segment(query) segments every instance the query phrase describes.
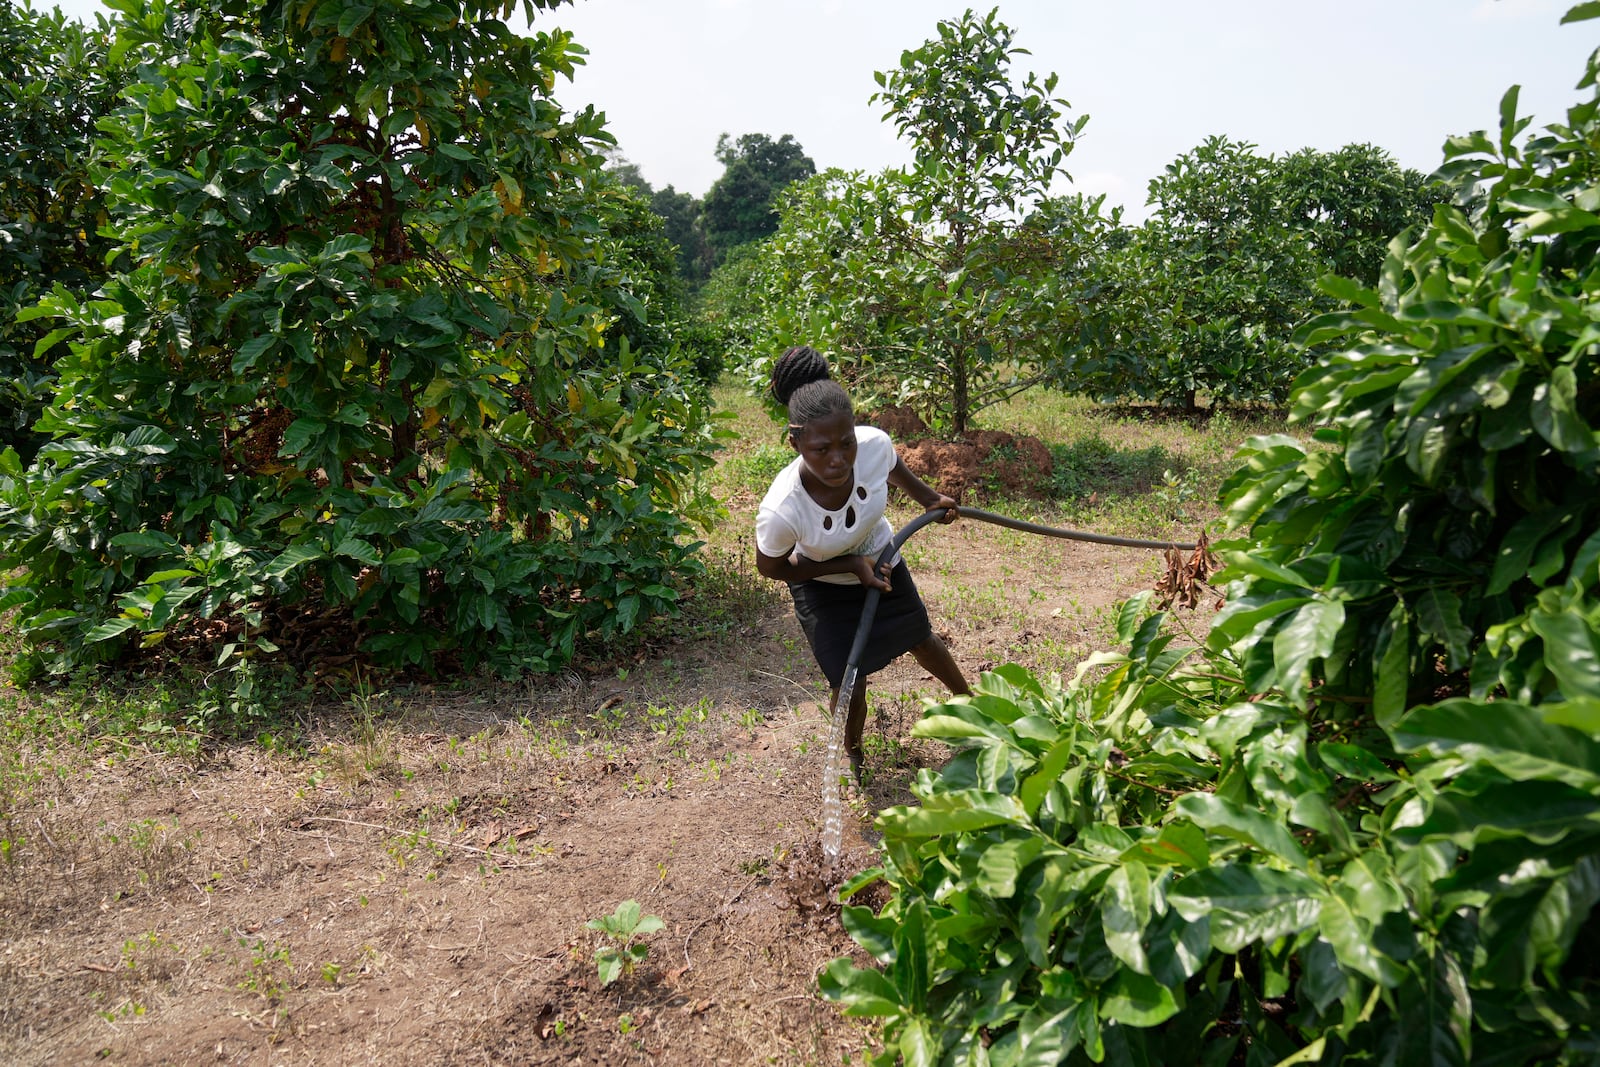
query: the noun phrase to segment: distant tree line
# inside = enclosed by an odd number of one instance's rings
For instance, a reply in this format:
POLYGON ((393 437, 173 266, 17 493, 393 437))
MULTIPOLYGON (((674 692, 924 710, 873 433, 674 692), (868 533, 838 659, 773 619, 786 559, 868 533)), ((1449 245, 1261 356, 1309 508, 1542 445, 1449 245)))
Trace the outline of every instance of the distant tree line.
POLYGON ((708 370, 730 366, 759 390, 772 356, 794 342, 822 344, 867 403, 910 404, 935 425, 963 432, 982 410, 1030 388, 1047 386, 1109 402, 1148 402, 1185 408, 1245 403, 1279 405, 1318 352, 1294 342, 1298 325, 1339 305, 1318 286, 1325 274, 1373 285, 1391 239, 1430 218, 1447 191, 1370 143, 1265 156, 1248 142, 1215 135, 1179 156, 1148 184, 1148 219, 1133 226, 1098 199, 1056 191, 1085 116, 1072 119, 1052 76, 1013 79, 1013 31, 992 13, 943 23, 939 37, 904 55, 900 69, 880 74, 876 97, 912 152, 913 163, 874 175, 830 170, 821 174, 791 134, 721 136, 715 154, 725 169, 702 200, 669 186, 656 191, 634 163, 614 155, 609 172, 647 199, 676 255, 676 276, 698 311, 679 338, 708 370))
POLYGON ((620 180, 647 196, 650 207, 663 221, 663 236, 676 247, 677 276, 695 291, 734 250, 775 233, 779 219, 777 201, 783 189, 816 173, 816 165, 790 133, 775 140, 762 133, 746 133, 735 139, 725 132, 718 140, 714 154, 725 170, 701 200, 670 185, 654 190, 637 165, 618 155, 610 170, 620 180))

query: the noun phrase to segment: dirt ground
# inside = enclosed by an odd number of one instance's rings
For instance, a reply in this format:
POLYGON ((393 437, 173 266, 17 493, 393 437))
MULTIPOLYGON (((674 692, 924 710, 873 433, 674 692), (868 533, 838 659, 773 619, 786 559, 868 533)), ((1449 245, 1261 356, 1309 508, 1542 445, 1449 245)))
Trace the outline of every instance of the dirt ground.
MULTIPOLYGON (((846 1018, 815 994, 815 974, 833 957, 858 952, 840 928, 833 888, 871 862, 874 810, 909 800, 906 783, 944 749, 910 738, 911 725, 938 686, 908 656, 871 679, 867 767, 838 867, 822 865, 818 842, 825 723, 820 679, 780 589, 756 579, 740 548, 713 551, 713 571, 723 585, 746 588, 748 608, 727 633, 677 642, 663 637, 627 660, 535 682, 372 691, 303 709, 295 745, 210 748, 193 760, 136 747, 57 747, 36 738, 13 756, 0 829, 0 1060, 7 1063, 496 1064, 859 1064, 875 1042, 871 1024, 846 1018), (633 972, 602 988, 593 957, 602 937, 585 925, 630 899, 664 922, 633 972)), ((1113 642, 1109 607, 1159 577, 1159 553, 1034 538, 970 521, 924 531, 906 552, 934 619, 968 676, 1006 660, 1054 672, 1113 642)))

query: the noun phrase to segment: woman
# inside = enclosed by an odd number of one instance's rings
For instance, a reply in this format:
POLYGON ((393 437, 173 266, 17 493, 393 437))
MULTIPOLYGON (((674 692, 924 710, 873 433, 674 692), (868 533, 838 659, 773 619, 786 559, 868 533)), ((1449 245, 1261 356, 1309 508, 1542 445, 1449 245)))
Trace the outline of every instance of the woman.
MULTIPOLYGON (((798 457, 777 476, 761 503, 756 520, 757 569, 763 576, 788 583, 797 615, 817 661, 831 685, 830 713, 834 713, 848 658, 869 586, 881 590, 881 598, 858 670, 864 678, 908 651, 953 693, 969 693, 967 682, 944 643, 935 635, 906 564, 897 555, 879 567, 875 562, 894 534, 885 514, 889 485, 898 487, 929 511, 942 510, 941 522, 952 523, 958 514, 956 501, 927 485, 902 463, 886 433, 873 427, 856 427, 850 396, 831 377, 826 361, 807 345, 788 349, 773 366, 773 396, 788 409, 788 438, 798 457)), ((859 775, 866 708, 865 683, 855 686, 846 720, 845 745, 854 772, 859 775)))

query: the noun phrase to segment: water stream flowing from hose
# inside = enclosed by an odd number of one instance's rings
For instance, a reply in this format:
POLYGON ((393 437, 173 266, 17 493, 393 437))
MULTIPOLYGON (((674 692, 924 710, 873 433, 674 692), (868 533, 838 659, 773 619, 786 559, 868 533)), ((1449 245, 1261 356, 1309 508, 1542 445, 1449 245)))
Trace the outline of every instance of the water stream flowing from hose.
MULTIPOLYGON (((859 679, 859 664, 881 595, 880 589, 869 588, 866 593, 860 620, 831 713, 824 767, 821 847, 827 862, 836 861, 841 851, 843 832, 843 779, 845 772, 845 734, 850 702, 859 679)), ((1161 549, 1193 550, 1196 544, 1110 536, 1047 526, 1015 519, 981 509, 960 507, 960 516, 1034 534, 1115 546, 1161 549)), ((897 532, 878 558, 876 566, 887 563, 910 536, 931 522, 937 521, 944 513, 933 509, 913 519, 897 532)))

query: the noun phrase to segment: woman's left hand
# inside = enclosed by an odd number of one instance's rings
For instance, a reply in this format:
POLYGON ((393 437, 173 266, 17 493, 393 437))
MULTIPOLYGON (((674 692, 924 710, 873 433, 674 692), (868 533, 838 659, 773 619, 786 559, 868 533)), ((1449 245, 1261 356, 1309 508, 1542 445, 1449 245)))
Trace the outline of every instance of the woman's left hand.
POLYGON ((958 504, 954 499, 944 494, 939 494, 938 499, 926 506, 925 511, 935 511, 943 509, 945 513, 936 521, 946 524, 953 523, 959 516, 958 504))

